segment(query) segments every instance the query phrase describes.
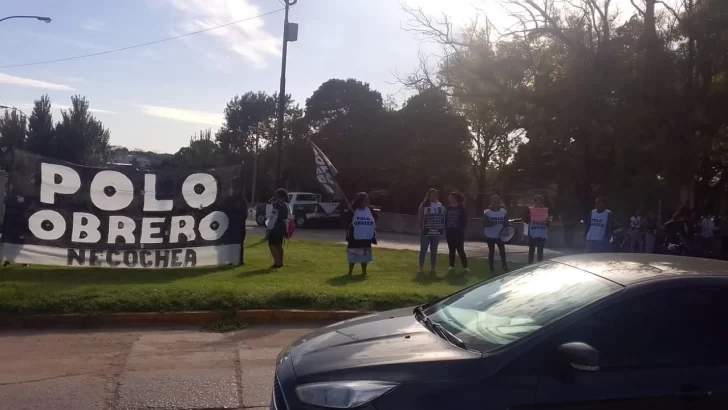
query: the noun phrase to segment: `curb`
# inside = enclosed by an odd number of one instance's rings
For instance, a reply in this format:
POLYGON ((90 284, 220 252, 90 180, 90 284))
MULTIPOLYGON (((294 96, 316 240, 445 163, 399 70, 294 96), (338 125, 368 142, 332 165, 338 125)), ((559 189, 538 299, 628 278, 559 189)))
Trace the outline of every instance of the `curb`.
POLYGON ((311 322, 336 322, 368 314, 370 312, 348 311, 316 311, 294 310, 246 310, 244 311, 216 312, 195 312, 121 313, 94 315, 71 314, 67 315, 0 315, 0 329, 55 328, 93 328, 116 327, 154 326, 204 326, 226 318, 235 317, 251 324, 285 324, 311 322))

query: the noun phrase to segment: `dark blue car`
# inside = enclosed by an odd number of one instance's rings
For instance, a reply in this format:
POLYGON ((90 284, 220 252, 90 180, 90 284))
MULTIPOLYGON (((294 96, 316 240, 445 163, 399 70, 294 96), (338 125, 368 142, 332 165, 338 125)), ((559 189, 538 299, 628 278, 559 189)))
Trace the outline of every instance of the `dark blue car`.
POLYGON ((417 410, 482 409, 682 409, 728 409, 728 263, 714 260, 639 254, 601 254, 564 257, 518 270, 465 289, 434 304, 365 316, 318 329, 282 351, 277 360, 271 409, 283 410, 318 409, 417 410))

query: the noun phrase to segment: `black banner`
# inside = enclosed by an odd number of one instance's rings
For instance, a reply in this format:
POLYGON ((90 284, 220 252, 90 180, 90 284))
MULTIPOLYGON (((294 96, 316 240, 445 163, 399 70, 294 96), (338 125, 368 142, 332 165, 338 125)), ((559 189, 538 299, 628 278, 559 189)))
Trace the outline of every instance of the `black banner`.
POLYGON ((338 173, 338 171, 324 153, 316 144, 309 140, 309 142, 313 150, 316 167, 316 177, 323 190, 328 193, 333 195, 337 192, 335 178, 338 173))
POLYGON ((144 268, 172 268, 240 263, 241 245, 245 220, 240 166, 220 168, 197 172, 186 170, 138 170, 130 166, 98 168, 75 165, 15 150, 11 167, 8 191, 6 196, 3 240, 3 258, 11 262, 54 265, 144 268))

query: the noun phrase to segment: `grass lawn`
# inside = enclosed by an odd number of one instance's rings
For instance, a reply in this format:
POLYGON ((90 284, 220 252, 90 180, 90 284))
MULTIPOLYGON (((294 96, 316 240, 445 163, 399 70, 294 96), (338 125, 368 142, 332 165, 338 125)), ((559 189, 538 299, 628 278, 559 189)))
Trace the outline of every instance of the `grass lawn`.
POLYGON ((266 309, 375 310, 383 310, 426 302, 448 295, 466 286, 491 277, 484 260, 471 260, 471 273, 466 276, 460 273, 447 275, 447 256, 440 255, 437 276, 416 274, 417 252, 380 249, 374 249, 375 263, 369 266, 369 277, 361 277, 357 268, 353 276, 346 275, 347 267, 344 245, 293 239, 286 247, 286 267, 276 271, 268 270, 271 261, 266 244, 261 242, 262 238, 250 235, 245 242, 245 267, 209 267, 167 270, 140 270, 97 268, 72 268, 37 266, 24 267, 15 265, 0 269, 0 313, 86 313, 266 309))

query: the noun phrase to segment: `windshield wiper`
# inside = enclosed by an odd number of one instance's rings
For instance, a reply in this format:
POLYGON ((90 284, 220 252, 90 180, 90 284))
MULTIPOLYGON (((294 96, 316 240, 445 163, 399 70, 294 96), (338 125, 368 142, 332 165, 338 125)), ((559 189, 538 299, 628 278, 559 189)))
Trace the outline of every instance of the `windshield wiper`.
POLYGON ((440 323, 432 321, 426 314, 425 316, 422 306, 417 306, 414 311, 415 317, 422 322, 425 327, 442 338, 459 347, 467 350, 465 343, 455 335, 445 329, 440 323))

